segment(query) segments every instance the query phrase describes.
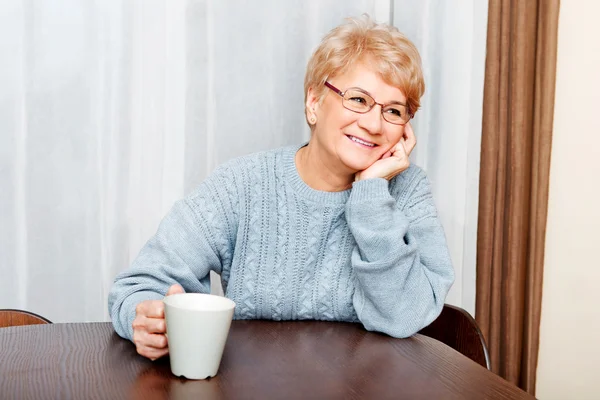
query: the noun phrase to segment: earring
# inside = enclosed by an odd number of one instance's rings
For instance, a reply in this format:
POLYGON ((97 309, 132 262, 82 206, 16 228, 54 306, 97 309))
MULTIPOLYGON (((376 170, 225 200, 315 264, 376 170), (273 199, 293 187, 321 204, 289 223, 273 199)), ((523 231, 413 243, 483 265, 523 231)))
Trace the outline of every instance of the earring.
POLYGON ((316 119, 314 116, 310 118, 310 122, 311 124, 315 124, 316 123, 316 119))

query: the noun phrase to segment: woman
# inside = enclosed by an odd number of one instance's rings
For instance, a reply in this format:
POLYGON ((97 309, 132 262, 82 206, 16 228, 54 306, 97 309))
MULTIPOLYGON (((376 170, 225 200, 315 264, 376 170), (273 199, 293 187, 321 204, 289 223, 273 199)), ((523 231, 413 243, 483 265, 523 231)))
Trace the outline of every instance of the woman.
POLYGON ((440 313, 454 275, 443 232, 424 172, 408 162, 416 140, 409 121, 419 107, 424 86, 419 54, 413 44, 394 28, 376 24, 367 18, 353 19, 329 32, 309 61, 305 81, 305 113, 312 132, 309 143, 255 154, 229 161, 215 170, 193 193, 176 203, 132 265, 116 279, 109 296, 109 308, 116 333, 135 342, 139 354, 155 360, 168 352, 162 296, 180 292, 209 292, 209 271, 221 273, 226 295, 236 302, 235 319, 312 319, 362 322, 365 328, 398 337, 409 337, 434 320, 440 313))

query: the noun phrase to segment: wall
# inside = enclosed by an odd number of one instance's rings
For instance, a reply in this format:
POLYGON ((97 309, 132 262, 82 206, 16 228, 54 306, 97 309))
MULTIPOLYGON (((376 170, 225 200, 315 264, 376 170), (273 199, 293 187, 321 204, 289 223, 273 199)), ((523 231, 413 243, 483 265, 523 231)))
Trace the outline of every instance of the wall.
POLYGON ((579 0, 561 2, 559 22, 558 55, 555 110, 544 279, 539 358, 537 376, 537 397, 543 400, 558 399, 600 399, 600 370, 597 363, 600 358, 600 254, 600 132, 600 24, 600 2, 579 0))

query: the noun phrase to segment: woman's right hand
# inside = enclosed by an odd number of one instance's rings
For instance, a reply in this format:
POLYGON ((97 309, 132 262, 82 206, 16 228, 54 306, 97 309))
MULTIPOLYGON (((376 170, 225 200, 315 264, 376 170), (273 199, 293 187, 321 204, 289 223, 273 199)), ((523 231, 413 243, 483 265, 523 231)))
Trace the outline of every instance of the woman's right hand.
MULTIPOLYGON (((166 335, 166 323, 164 313, 164 304, 162 300, 147 300, 138 304, 136 308, 136 316, 133 322, 133 341, 139 354, 152 360, 155 360, 169 353, 168 346, 168 341, 166 335)), ((175 284, 170 287, 166 295, 170 295, 185 292, 181 285, 175 284)))
POLYGON ((389 180, 407 169, 410 165, 409 157, 416 144, 416 137, 409 121, 404 127, 403 135, 397 144, 369 167, 362 171, 357 172, 355 176, 355 181, 358 181, 371 178, 383 178, 389 180))

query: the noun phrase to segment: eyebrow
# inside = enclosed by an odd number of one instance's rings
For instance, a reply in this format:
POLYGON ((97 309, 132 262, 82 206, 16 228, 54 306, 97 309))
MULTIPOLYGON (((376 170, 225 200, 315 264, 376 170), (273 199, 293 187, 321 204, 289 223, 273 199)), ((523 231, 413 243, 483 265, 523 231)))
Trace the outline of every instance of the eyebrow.
MULTIPOLYGON (((374 99, 374 96, 364 89, 354 86, 347 89, 343 92, 339 89, 333 85, 327 80, 324 83, 325 86, 329 88, 335 92, 339 95, 343 97, 347 91, 351 89, 355 89, 369 96, 374 99)), ((397 100, 393 100, 393 101, 386 103, 382 104, 387 106, 388 105, 396 104, 401 105, 409 109, 409 105, 406 103, 401 102, 397 100)))
POLYGON ((396 104, 401 105, 405 107, 407 107, 409 106, 405 103, 395 100, 392 101, 386 104, 389 104, 387 105, 396 104))
MULTIPOLYGON (((401 105, 405 107, 409 107, 408 106, 406 103, 396 100, 392 100, 392 101, 384 103, 382 104, 386 105, 390 105, 395 104, 401 105)), ((355 86, 356 87, 351 87, 344 92, 344 94, 347 90, 352 89, 357 89, 362 92, 368 95, 372 98, 375 99, 375 96, 374 96, 366 90, 355 86)))

